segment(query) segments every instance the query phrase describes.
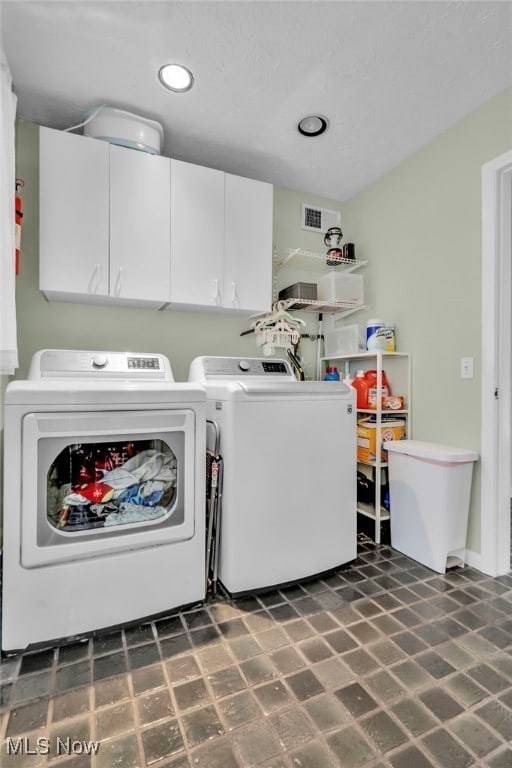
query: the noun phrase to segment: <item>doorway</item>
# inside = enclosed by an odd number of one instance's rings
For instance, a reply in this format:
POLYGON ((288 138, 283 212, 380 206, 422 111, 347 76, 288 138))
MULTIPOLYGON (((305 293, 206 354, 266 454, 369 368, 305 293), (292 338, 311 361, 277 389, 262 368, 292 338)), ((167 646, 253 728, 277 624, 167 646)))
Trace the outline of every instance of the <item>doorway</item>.
POLYGON ((493 576, 509 573, 511 566, 511 498, 512 476, 512 217, 512 150, 482 166, 482 385, 481 504, 481 570, 493 576))

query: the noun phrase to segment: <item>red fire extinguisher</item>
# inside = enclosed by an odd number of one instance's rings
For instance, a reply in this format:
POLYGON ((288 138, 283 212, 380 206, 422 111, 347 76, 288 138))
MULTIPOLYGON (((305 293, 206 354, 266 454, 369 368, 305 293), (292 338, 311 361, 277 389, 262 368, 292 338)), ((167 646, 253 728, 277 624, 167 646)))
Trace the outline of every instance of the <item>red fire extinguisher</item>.
POLYGON ((15 274, 19 276, 20 270, 21 244, 21 230, 23 214, 23 203, 19 191, 24 185, 24 180, 17 178, 15 185, 15 274))

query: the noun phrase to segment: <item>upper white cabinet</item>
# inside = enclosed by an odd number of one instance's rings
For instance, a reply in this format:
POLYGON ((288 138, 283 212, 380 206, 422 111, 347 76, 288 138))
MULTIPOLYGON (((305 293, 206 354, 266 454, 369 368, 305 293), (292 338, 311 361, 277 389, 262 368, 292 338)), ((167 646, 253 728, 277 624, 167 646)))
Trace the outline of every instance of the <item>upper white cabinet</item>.
POLYGON ((273 188, 270 184, 240 177, 176 160, 171 160, 171 308, 217 308, 233 312, 258 312, 270 309, 272 293, 272 240, 273 188))
POLYGON ((49 299, 97 303, 135 304, 157 308, 169 300, 170 270, 170 160, 88 138, 41 127, 40 132, 40 288, 49 299))
POLYGON ((241 309, 255 312, 266 311, 271 308, 272 290, 272 233, 273 211, 273 188, 271 184, 229 174, 225 174, 225 245, 224 268, 224 307, 231 309, 241 309))
POLYGON ((171 308, 175 305, 197 305, 203 307, 223 306, 224 219, 224 172, 175 160, 171 160, 171 308))
POLYGON ((87 296, 105 299, 109 294, 109 144, 50 129, 40 128, 40 288, 49 299, 80 300, 87 296))

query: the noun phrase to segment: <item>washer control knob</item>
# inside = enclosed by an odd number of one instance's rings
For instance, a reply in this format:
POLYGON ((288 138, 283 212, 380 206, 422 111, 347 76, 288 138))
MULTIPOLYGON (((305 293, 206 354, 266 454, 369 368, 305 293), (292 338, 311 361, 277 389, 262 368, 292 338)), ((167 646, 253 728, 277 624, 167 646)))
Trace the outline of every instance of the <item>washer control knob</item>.
POLYGON ((244 360, 240 360, 238 364, 238 366, 240 369, 240 370, 245 372, 249 371, 250 367, 250 365, 248 361, 244 360))
POLYGON ((92 364, 94 368, 103 368, 107 365, 108 361, 108 357, 106 355, 102 354, 96 354, 92 359, 92 364))

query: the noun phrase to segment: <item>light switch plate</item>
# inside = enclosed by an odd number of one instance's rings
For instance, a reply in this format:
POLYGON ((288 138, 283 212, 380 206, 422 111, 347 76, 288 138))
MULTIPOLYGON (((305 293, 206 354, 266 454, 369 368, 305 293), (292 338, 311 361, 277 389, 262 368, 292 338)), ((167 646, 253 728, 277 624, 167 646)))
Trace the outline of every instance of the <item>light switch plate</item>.
POLYGON ((474 358, 470 357, 461 358, 461 378, 466 379, 474 379, 474 358))

